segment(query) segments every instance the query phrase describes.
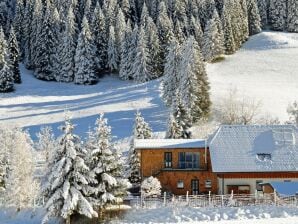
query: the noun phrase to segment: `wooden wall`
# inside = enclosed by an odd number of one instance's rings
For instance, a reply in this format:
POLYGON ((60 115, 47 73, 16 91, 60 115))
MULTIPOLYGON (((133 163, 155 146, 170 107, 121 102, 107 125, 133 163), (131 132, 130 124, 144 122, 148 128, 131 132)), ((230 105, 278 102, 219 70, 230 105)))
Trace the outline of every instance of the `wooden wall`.
POLYGON ((164 190, 169 191, 176 195, 184 195, 188 190, 191 195, 191 180, 195 179, 199 180, 199 193, 208 193, 209 190, 213 193, 217 193, 217 179, 216 175, 212 171, 209 150, 207 150, 207 165, 205 158, 205 148, 199 149, 143 149, 139 150, 141 161, 141 174, 143 179, 150 176, 156 176, 160 181, 164 190), (179 152, 200 152, 200 167, 203 170, 178 170, 178 160, 179 152), (164 169, 164 152, 172 152, 172 169, 164 169), (181 180, 184 182, 184 189, 177 189, 177 182, 181 180), (212 184, 212 188, 205 188, 205 180, 210 180, 212 184))

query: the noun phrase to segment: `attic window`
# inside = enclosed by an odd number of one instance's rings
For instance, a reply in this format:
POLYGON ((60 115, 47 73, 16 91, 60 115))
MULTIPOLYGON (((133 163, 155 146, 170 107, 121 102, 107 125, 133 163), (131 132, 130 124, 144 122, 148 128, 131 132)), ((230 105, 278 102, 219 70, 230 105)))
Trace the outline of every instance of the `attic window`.
POLYGON ((258 154, 257 155, 257 159, 260 161, 271 161, 271 154, 265 153, 260 153, 258 154))

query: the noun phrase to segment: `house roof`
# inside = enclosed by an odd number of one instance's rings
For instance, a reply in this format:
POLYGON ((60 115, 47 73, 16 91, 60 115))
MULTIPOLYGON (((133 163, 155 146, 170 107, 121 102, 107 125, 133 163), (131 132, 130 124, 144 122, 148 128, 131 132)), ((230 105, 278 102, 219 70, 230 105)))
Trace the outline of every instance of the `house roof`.
POLYGON ((293 195, 298 194, 298 182, 270 182, 269 184, 275 189, 277 193, 284 195, 293 195))
POLYGON ((136 149, 170 149, 189 148, 204 148, 206 145, 206 140, 198 139, 135 139, 134 143, 136 149))
POLYGON ((268 125, 264 126, 250 125, 237 125, 233 126, 225 125, 220 127, 209 143, 211 158, 213 172, 221 173, 236 172, 289 172, 298 171, 298 131, 296 127, 292 125, 268 125))

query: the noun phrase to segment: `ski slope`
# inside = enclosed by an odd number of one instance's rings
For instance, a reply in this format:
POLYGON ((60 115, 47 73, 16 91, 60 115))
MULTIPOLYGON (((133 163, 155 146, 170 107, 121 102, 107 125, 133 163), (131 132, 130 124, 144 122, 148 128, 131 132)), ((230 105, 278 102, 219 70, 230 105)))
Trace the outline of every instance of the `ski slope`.
MULTIPOLYGON (((79 86, 72 84, 40 81, 35 79, 30 71, 21 66, 23 84, 17 85, 14 93, 0 94, 0 124, 16 125, 28 128, 33 138, 42 125, 51 125, 56 135, 60 133, 58 127, 62 124, 65 110, 70 110, 73 117, 73 122, 77 125, 75 133, 85 136, 88 129, 93 127, 94 123, 100 112, 104 112, 112 128, 112 132, 115 137, 120 139, 131 135, 135 112, 138 108, 150 124, 155 132, 165 131, 167 120, 167 110, 160 97, 160 80, 156 80, 143 84, 138 84, 128 81, 121 81, 115 76, 104 77, 96 86, 79 86)), ((232 88, 237 88, 239 93, 262 101, 262 115, 269 113, 274 117, 278 117, 284 122, 287 118, 286 108, 288 104, 298 99, 298 34, 271 32, 264 32, 251 38, 236 54, 229 56, 222 62, 208 65, 207 69, 211 86, 211 96, 214 108, 218 107, 222 98, 232 88)))

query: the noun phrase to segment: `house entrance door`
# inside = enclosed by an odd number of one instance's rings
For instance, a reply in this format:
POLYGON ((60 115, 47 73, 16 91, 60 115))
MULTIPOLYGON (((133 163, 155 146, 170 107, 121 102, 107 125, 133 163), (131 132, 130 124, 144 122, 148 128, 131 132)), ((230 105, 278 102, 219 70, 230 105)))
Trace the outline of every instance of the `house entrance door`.
POLYGON ((198 195, 199 193, 199 180, 195 179, 191 180, 191 187, 192 195, 198 195))

